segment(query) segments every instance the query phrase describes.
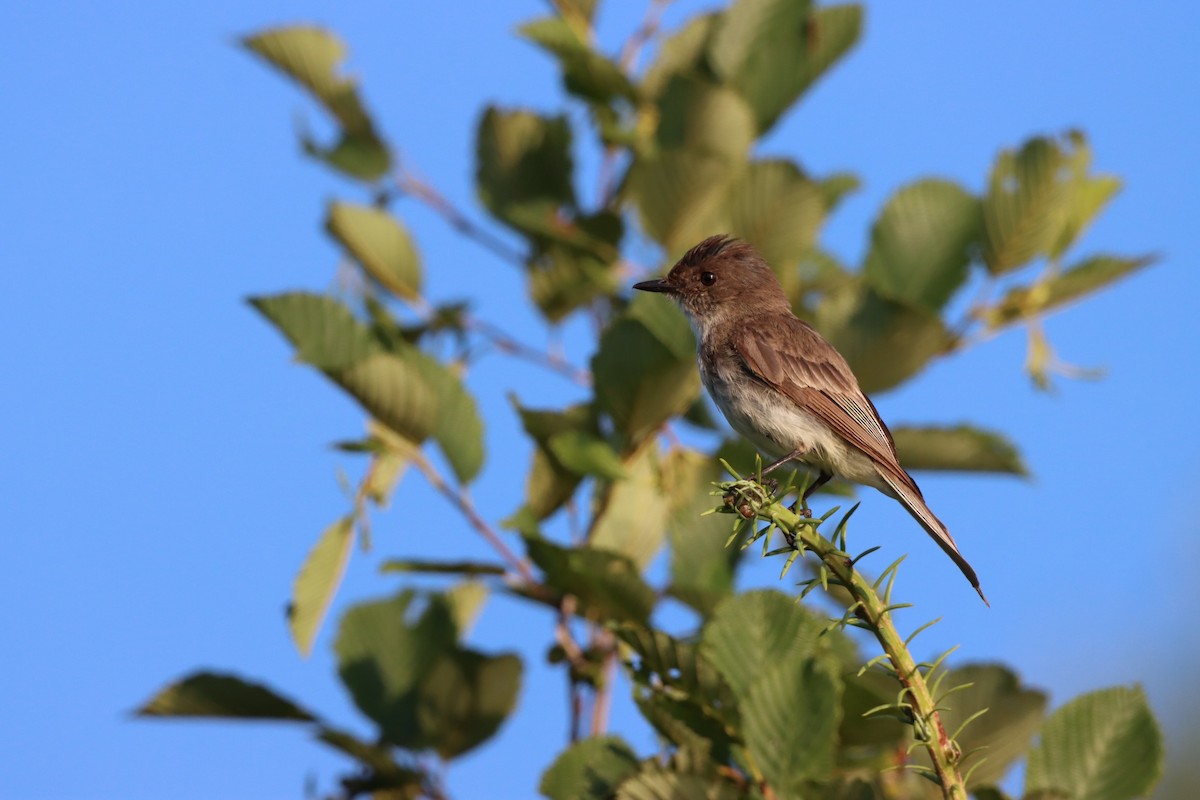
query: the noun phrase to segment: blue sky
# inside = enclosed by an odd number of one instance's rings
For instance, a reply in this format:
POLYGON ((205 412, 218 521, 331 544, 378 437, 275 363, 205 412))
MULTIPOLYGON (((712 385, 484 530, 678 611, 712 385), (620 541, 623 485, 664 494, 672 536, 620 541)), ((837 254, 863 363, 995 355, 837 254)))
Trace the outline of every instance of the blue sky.
MULTIPOLYGON (((291 364, 286 346, 242 301, 249 294, 329 286, 338 254, 318 228, 327 199, 356 199, 355 189, 299 155, 293 132, 297 114, 317 115, 300 94, 233 46, 234 37, 274 23, 327 23, 347 41, 369 104, 404 159, 474 217, 473 130, 483 102, 557 110, 563 99, 547 57, 511 35, 516 24, 545 10, 534 0, 479 4, 458 14, 432 3, 50 3, 8 4, 0 15, 4 166, 0 367, 6 377, 0 499, 7 525, 0 590, 1 797, 297 797, 310 777, 327 789, 345 763, 290 728, 134 721, 129 712, 166 681, 203 665, 263 680, 355 731, 369 731, 337 684, 326 634, 308 661, 295 654, 282 617, 294 572, 321 529, 347 509, 334 473, 362 466, 326 445, 361 433, 362 414, 314 373, 291 364)), ((1193 420, 1200 362, 1195 177, 1200 171, 1200 61, 1192 41, 1200 16, 1195 6, 1014 2, 997 7, 933 0, 919 4, 869 3, 864 41, 763 144, 762 152, 793 155, 816 174, 852 168, 865 184, 831 220, 822 242, 849 261, 859 259, 876 209, 901 184, 931 174, 980 188, 997 148, 1077 125, 1090 135, 1098 170, 1122 176, 1126 188, 1086 236, 1078 252, 1161 253, 1157 267, 1047 322, 1050 338, 1066 361, 1108 370, 1102 382, 1060 382, 1056 394, 1036 392, 1023 377, 1024 337, 1013 332, 935 366, 877 404, 889 422, 975 422, 1005 431, 1022 449, 1035 480, 919 476, 926 495, 978 569, 994 607, 989 611, 896 504, 872 492, 854 521, 861 537, 880 530, 890 558, 911 551, 897 591, 918 604, 913 624, 944 613, 945 621, 922 639, 931 652, 959 643, 961 661, 1005 661, 1059 703, 1087 689, 1142 681, 1163 723, 1177 729, 1200 710, 1184 682, 1200 665, 1194 574, 1200 528, 1189 508, 1200 489, 1200 435, 1193 420)), ((450 771, 453 796, 528 797, 566 730, 560 676, 541 663, 552 621, 498 599, 489 605, 474 640, 483 649, 517 648, 527 659, 526 702, 493 742, 450 771)), ((412 203, 399 207, 420 241, 431 298, 477 297, 479 314, 536 343, 547 335, 524 302, 520 277, 412 203)), ((376 551, 355 557, 334 616, 354 601, 388 594, 398 585, 375 570, 387 555, 484 556, 483 544, 414 477, 407 477, 392 512, 376 516, 376 551)), ((544 406, 575 399, 573 387, 498 357, 482 362, 469 378, 483 405, 493 461, 475 491, 483 513, 496 520, 515 508, 527 456, 505 392, 544 406)), ((640 18, 642 3, 608 1, 601 22, 602 40, 613 48, 640 18)), ((645 753, 653 740, 620 709, 614 722, 645 753)), ((710 4, 679 1, 666 14, 668 28, 710 4)), ((775 567, 752 564, 746 581, 771 585, 775 567)), ((568 354, 582 362, 584 336, 567 335, 568 354)))

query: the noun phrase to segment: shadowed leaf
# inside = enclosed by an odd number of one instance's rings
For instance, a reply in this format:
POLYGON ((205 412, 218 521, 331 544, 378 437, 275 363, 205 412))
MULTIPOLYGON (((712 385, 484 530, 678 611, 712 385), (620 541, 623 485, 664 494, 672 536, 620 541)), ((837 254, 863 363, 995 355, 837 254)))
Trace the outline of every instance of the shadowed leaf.
POLYGON ((1099 290, 1155 262, 1155 256, 1144 256, 1135 258, 1099 255, 1087 259, 1039 281, 1030 287, 1013 288, 997 303, 983 312, 983 318, 989 327, 996 328, 1019 320, 1041 315, 1099 290))
POLYGON ((312 722, 318 720, 312 714, 263 685, 250 682, 234 676, 207 672, 197 672, 167 686, 135 712, 140 716, 185 717, 312 722))
POLYGON ((532 21, 521 26, 517 32, 558 58, 567 91, 586 100, 603 104, 611 102, 614 98, 621 97, 632 101, 637 99, 637 90, 617 64, 611 59, 593 49, 586 41, 582 40, 565 20, 559 17, 549 17, 532 21))
POLYGON ((639 761, 627 743, 618 736, 597 736, 575 743, 561 753, 543 774, 538 788, 540 793, 551 800, 609 800, 623 780, 638 769, 639 761))
POLYGON ((1025 476, 1029 473, 1015 446, 1001 434, 965 425, 953 427, 924 427, 898 426, 891 429, 901 463, 907 470, 930 470, 1004 473, 1025 476))
POLYGON ((571 183, 572 165, 570 152, 571 132, 566 116, 548 118, 523 110, 508 111, 489 106, 482 119, 477 136, 477 190, 480 200, 496 218, 520 230, 545 225, 565 207, 575 207, 575 197, 571 183))
POLYGON ((624 478, 611 483, 601 499, 589 540, 591 546, 623 554, 629 557, 640 569, 644 569, 660 550, 666 534, 666 509, 662 501, 662 491, 657 462, 657 450, 653 442, 642 448, 623 468, 624 478))
POLYGON ((585 547, 566 548, 542 539, 527 537, 525 541, 529 558, 544 572, 546 584, 561 593, 575 595, 579 602, 579 613, 595 621, 626 621, 645 624, 656 602, 655 592, 643 579, 633 562, 626 556, 612 552, 585 547))

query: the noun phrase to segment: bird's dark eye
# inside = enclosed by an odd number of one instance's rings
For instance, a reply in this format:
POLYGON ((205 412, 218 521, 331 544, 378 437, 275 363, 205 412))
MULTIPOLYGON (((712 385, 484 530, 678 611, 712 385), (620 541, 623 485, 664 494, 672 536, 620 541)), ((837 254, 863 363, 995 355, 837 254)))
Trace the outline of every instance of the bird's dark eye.
POLYGON ((717 281, 717 276, 711 272, 703 272, 700 277, 702 284, 706 286, 712 286, 717 281))

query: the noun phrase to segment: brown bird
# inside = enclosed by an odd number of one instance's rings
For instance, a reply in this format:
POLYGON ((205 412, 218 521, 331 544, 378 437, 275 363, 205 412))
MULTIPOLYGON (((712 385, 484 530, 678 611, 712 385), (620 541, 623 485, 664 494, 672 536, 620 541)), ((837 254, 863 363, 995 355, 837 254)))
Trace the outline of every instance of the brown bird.
POLYGON ((892 436, 869 398, 864 394, 844 357, 813 328, 795 316, 774 271, 748 243, 722 235, 710 237, 688 251, 663 279, 636 283, 634 289, 668 294, 676 300, 688 317, 698 339, 700 374, 705 387, 732 427, 766 454, 778 459, 763 469, 763 475, 794 459, 818 470, 818 477, 805 493, 803 500, 834 476, 872 487, 899 501, 955 563, 986 602, 975 572, 965 559, 944 524, 931 512, 913 478, 900 466, 892 436))

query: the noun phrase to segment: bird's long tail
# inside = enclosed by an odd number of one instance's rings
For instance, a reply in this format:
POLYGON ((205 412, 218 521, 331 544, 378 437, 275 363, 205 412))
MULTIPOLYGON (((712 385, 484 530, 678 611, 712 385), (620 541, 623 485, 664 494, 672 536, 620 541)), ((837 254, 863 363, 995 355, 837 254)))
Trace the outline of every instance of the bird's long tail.
POLYGON ((907 484, 881 471, 881 476, 892 490, 894 496, 921 525, 948 556, 952 559, 982 598, 986 605, 991 606, 981 589, 975 571, 959 551, 957 545, 945 526, 928 507, 915 483, 910 478, 907 484))

